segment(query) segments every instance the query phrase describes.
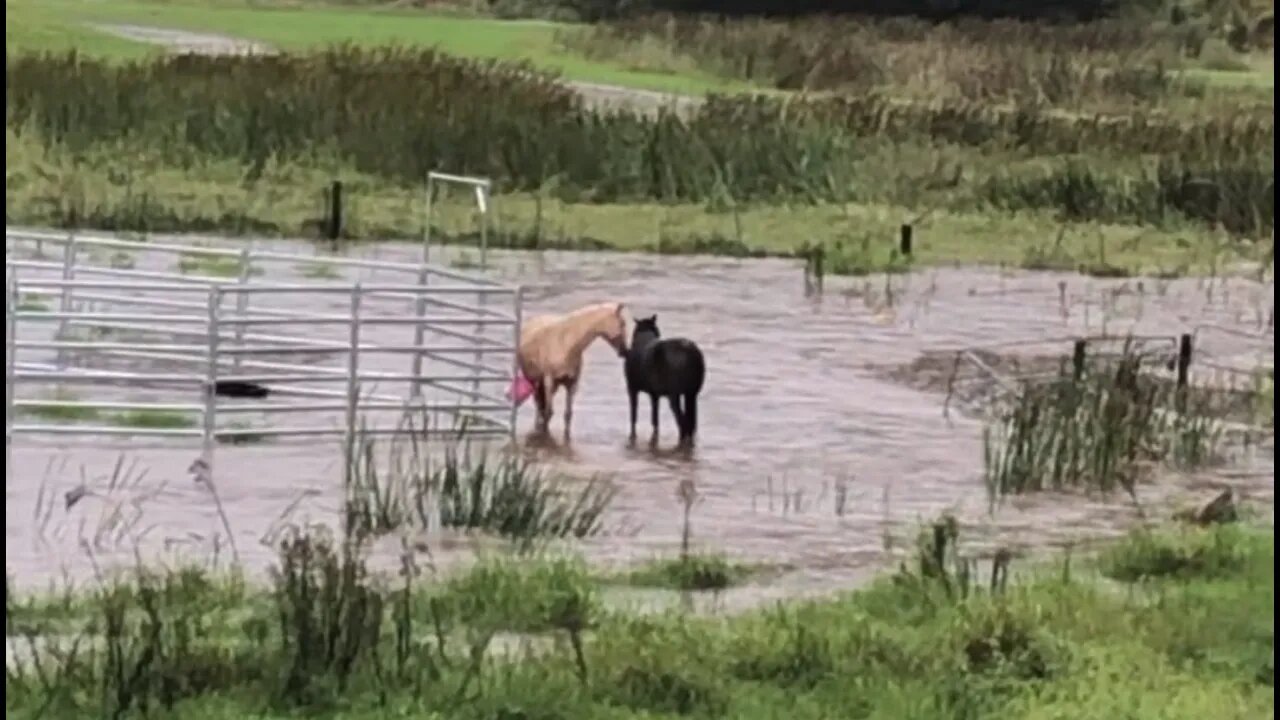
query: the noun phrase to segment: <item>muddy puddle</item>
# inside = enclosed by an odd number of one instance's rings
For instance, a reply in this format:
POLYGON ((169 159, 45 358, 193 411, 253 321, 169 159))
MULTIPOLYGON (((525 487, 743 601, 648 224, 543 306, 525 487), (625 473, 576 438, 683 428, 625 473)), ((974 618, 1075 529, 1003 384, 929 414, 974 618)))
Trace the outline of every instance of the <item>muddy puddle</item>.
MULTIPOLYGON (((667 409, 662 411, 662 437, 651 447, 644 415, 637 446, 627 443, 627 405, 621 363, 603 342, 587 351, 570 444, 530 440, 534 409, 520 410, 521 442, 528 453, 575 476, 608 475, 621 489, 607 523, 612 533, 583 544, 590 559, 613 565, 672 553, 680 542, 682 509, 675 495, 679 481, 694 481, 701 498, 692 513, 693 542, 747 561, 789 566, 790 572, 718 599, 732 609, 794 593, 812 595, 868 578, 927 520, 949 509, 965 521, 967 544, 978 553, 1002 546, 1030 550, 1119 534, 1137 523, 1143 512, 1130 501, 1047 494, 1009 501, 992 516, 981 477, 982 423, 967 413, 943 413, 944 391, 939 384, 959 348, 987 349, 984 358, 1053 358, 1071 351, 1071 336, 1127 333, 1168 336, 1196 332, 1196 381, 1221 382, 1273 362, 1273 285, 1243 278, 1206 280, 1096 279, 1070 275, 942 268, 886 278, 829 279, 823 297, 806 297, 800 266, 795 262, 590 253, 494 254, 491 273, 526 285, 525 315, 563 311, 601 300, 623 300, 634 315, 656 314, 664 335, 690 337, 702 346, 709 366, 696 449, 690 455, 674 450, 674 424, 667 409)), ((188 474, 196 445, 128 446, 101 440, 22 440, 15 445, 6 494, 6 567, 17 586, 36 587, 68 577, 84 580, 106 564, 130 561, 139 545, 146 556, 230 559, 231 549, 218 535, 223 524, 208 490, 188 474), (108 478, 121 452, 143 477, 110 490, 108 478), (98 492, 67 510, 63 493, 83 483, 98 492)), ((259 572, 273 560, 270 539, 283 522, 337 522, 341 458, 336 442, 317 444, 275 443, 219 448, 216 484, 242 562, 259 572)), ((1269 442, 1237 456, 1230 467, 1189 477, 1171 475, 1140 491, 1148 518, 1185 499, 1208 497, 1219 485, 1233 485, 1248 502, 1269 506, 1273 498, 1272 450, 1269 442)), ((429 538, 437 564, 471 556, 476 540, 429 538)), ((419 251, 412 245, 378 244, 358 250, 365 257, 412 262, 419 251)), ((305 243, 262 242, 260 248, 311 254, 305 243)), ((558 404, 552 432, 558 438, 564 411, 558 404)), ((446 249, 435 257, 460 257, 446 249)))

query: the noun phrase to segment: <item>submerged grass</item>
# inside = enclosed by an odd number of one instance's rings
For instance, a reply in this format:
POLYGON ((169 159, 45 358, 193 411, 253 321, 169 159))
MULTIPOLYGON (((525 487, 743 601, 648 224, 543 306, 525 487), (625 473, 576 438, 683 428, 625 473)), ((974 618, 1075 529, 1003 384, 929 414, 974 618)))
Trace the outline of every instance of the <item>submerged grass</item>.
MULTIPOLYGON (((192 274, 208 277, 231 278, 238 277, 241 273, 241 262, 240 258, 206 255, 199 253, 184 253, 178 259, 176 269, 183 274, 192 274)), ((262 274, 262 269, 250 267, 247 272, 252 276, 262 274)))
POLYGON ((129 427, 143 429, 168 429, 189 428, 197 425, 197 421, 191 413, 166 410, 150 409, 136 409, 111 414, 107 416, 110 423, 122 427, 129 427))
POLYGON ((64 389, 58 389, 48 398, 49 402, 37 402, 27 406, 16 408, 19 414, 54 422, 87 422, 96 420, 101 418, 103 414, 99 409, 87 404, 81 404, 81 398, 72 392, 64 389))
MULTIPOLYGON (((587 538, 603 531, 602 519, 617 490, 609 483, 596 477, 582 482, 553 475, 520 457, 473 452, 457 439, 448 439, 434 448, 411 429, 382 448, 372 435, 359 434, 347 454, 345 514, 346 532, 357 536, 380 535, 403 529, 451 528, 489 533, 511 541, 526 549, 551 538, 587 538)), ((405 417, 409 427, 429 427, 428 422, 417 426, 414 418, 405 417)))
POLYGON ((1152 359, 1128 338, 1119 356, 1068 368, 1064 357, 1062 374, 1045 382, 1021 381, 1015 390, 997 402, 995 420, 984 430, 986 483, 993 502, 1007 495, 1046 490, 1079 489, 1106 492, 1121 489, 1132 495, 1145 470, 1163 462, 1182 467, 1196 467, 1214 461, 1221 433, 1221 413, 1212 394, 1181 389, 1171 382, 1143 372, 1143 365, 1152 359))
POLYGON ((723 590, 739 584, 751 577, 760 568, 735 562, 720 554, 694 554, 679 557, 656 559, 605 577, 608 581, 640 587, 662 588, 685 591, 702 591, 723 590))
POLYGON ((398 578, 373 574, 353 546, 311 531, 286 537, 269 588, 259 588, 197 572, 147 574, 47 603, 5 592, 12 656, 6 683, 7 715, 234 718, 298 716, 359 720, 391 716, 470 718, 646 718, 665 716, 814 719, 851 716, 895 718, 1112 717, 1245 720, 1266 715, 1273 701, 1274 532, 1237 527, 1184 531, 1170 540, 1149 530, 1122 541, 1099 560, 1104 572, 1132 584, 1122 593, 1095 581, 1086 564, 1051 566, 1003 585, 970 582, 967 594, 947 590, 926 541, 916 566, 836 599, 800 602, 727 618, 702 618, 676 613, 640 616, 601 611, 584 569, 570 560, 485 562, 468 573, 437 583, 418 578, 408 560, 398 578), (499 661, 486 659, 500 630, 549 631, 545 642, 499 661), (1142 549, 1153 543, 1219 548, 1171 573, 1162 554, 1142 549))

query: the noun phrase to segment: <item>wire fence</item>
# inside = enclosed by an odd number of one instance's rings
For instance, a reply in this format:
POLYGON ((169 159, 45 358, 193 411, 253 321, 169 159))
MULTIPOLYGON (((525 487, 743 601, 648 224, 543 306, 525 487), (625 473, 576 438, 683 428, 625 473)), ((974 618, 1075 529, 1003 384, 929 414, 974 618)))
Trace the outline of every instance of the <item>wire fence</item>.
POLYGON ((272 439, 342 437, 406 432, 406 411, 429 417, 427 432, 499 437, 515 435, 516 407, 505 391, 515 376, 523 290, 484 277, 431 265, 139 241, 71 233, 21 231, 6 228, 6 439, 27 435, 86 435, 201 439, 202 461, 211 469, 216 444, 268 441, 272 439))

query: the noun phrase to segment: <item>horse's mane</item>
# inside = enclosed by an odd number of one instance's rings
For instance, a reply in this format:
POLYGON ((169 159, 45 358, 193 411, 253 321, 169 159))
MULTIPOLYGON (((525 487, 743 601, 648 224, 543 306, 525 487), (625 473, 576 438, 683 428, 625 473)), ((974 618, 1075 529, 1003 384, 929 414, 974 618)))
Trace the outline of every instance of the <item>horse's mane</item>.
POLYGON ((606 301, 587 305, 561 315, 550 315, 533 318, 531 322, 538 327, 567 326, 606 310, 613 311, 620 303, 613 301, 606 301))

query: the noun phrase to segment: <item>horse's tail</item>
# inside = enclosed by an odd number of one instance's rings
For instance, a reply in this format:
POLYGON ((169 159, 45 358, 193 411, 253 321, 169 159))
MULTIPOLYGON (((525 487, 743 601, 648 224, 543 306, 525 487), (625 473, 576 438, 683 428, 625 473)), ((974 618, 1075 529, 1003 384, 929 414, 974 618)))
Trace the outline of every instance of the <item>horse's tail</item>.
POLYGON ((696 435, 698 419, 697 412, 697 402, 698 394, 695 392, 684 395, 683 400, 684 421, 681 430, 681 434, 690 440, 696 435))

